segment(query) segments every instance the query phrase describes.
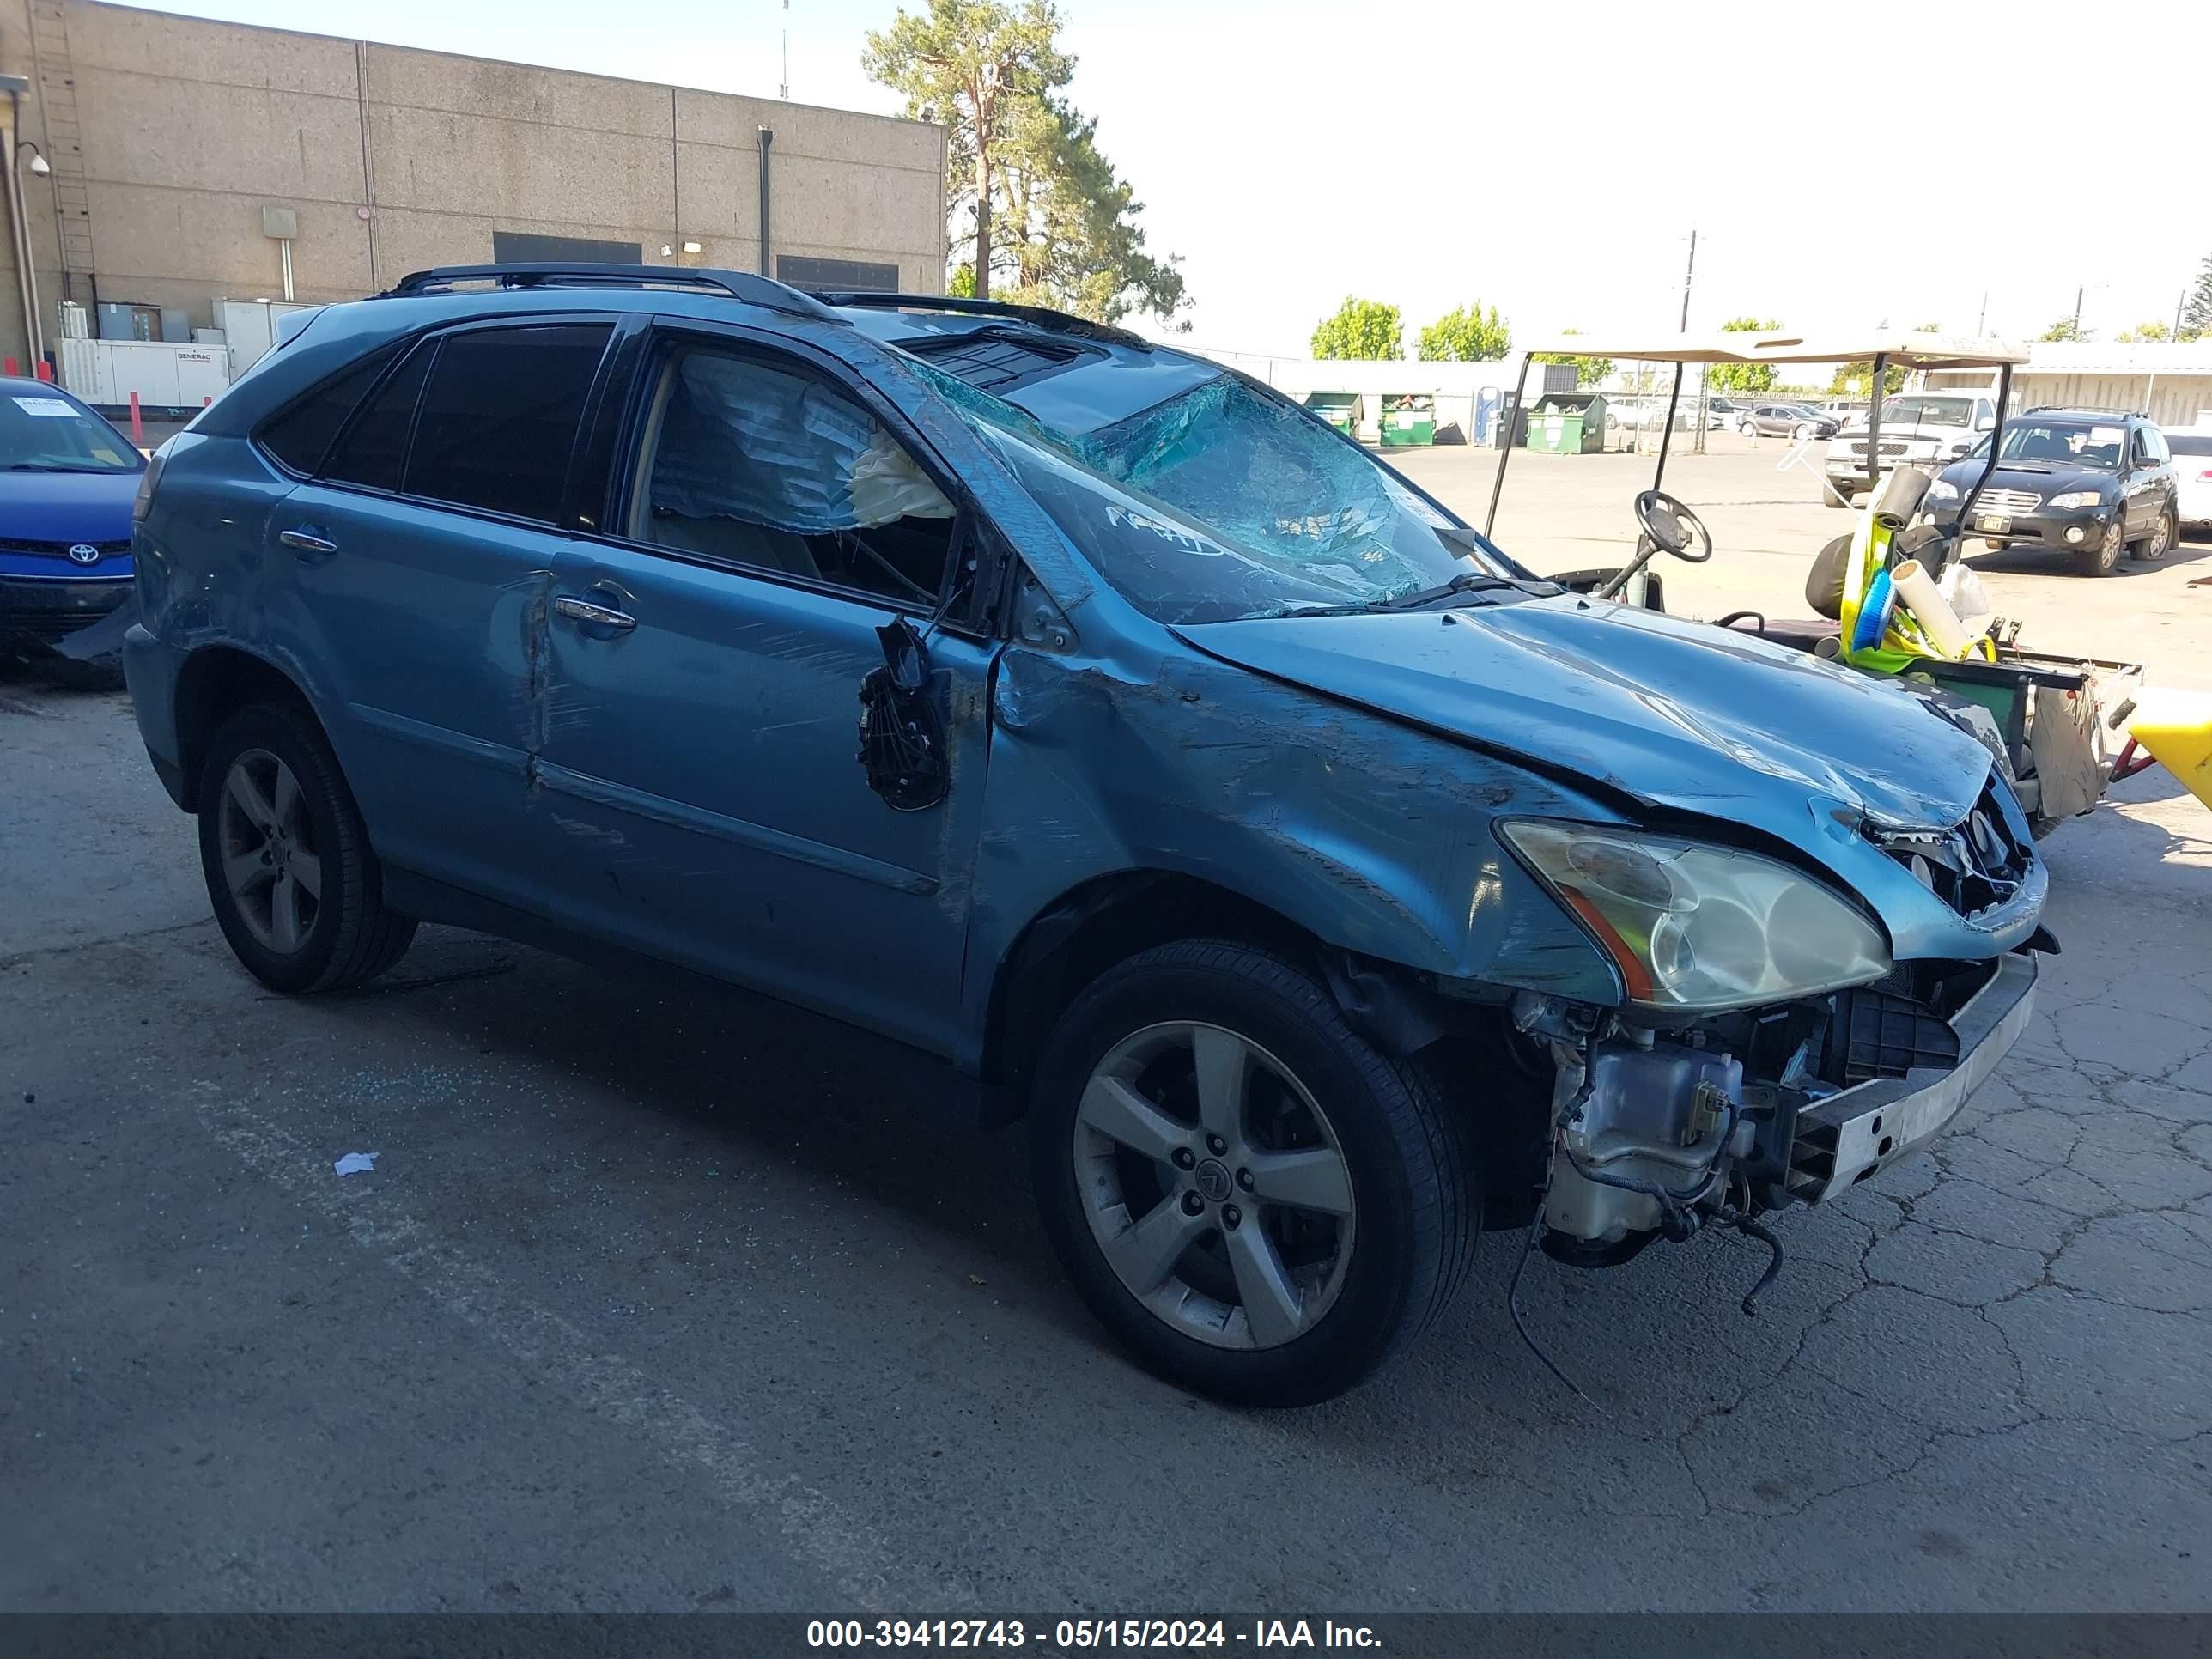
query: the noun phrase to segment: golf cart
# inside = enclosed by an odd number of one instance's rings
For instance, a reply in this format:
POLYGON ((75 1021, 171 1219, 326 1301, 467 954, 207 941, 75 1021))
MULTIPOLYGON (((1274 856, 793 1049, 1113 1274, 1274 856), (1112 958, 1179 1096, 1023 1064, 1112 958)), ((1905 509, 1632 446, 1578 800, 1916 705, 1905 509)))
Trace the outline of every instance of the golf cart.
MULTIPOLYGON (((1893 678, 1990 747, 2010 777, 2038 836, 2096 805, 2116 771, 2108 736, 2135 712, 2141 665, 2021 649, 2017 625, 1998 618, 1963 628, 1948 602, 1963 577, 1956 527, 1972 524, 1974 502, 1996 464, 1997 444, 1945 529, 1922 509, 1933 472, 1907 465, 1881 471, 1881 398, 1869 408, 1865 456, 1867 498, 1852 532, 1824 547, 1806 587, 1815 617, 1790 621, 1744 610, 1717 619, 1716 625, 1893 678)), ((1560 573, 1554 580, 1593 597, 1664 611, 1662 580, 1650 567, 1661 553, 1695 563, 1711 557, 1711 537, 1692 511, 1662 489, 1685 368, 1692 364, 1816 363, 1869 360, 1877 388, 1887 369, 1987 368, 1997 372, 1996 421, 2001 431, 2014 368, 2027 353, 2003 343, 1890 332, 1850 341, 1728 332, 1596 343, 1582 335, 1531 350, 1522 368, 1546 350, 1674 364, 1673 388, 1650 487, 1634 498, 1639 538, 1626 565, 1560 573)), ((1510 449, 1501 449, 1484 532, 1492 530, 1510 449)), ((2140 769, 2126 756, 2118 776, 2140 769)))

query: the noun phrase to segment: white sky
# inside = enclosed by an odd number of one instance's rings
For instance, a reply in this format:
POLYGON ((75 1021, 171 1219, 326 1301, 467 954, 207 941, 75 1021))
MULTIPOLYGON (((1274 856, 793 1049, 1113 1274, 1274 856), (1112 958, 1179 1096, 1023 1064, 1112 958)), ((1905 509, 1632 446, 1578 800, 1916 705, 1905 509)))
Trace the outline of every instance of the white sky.
MULTIPOLYGON (((1419 324, 1464 301, 1497 303, 1522 340, 1571 325, 1590 332, 1674 327, 1690 226, 1699 230, 1692 328, 1752 312, 1806 331, 1941 323, 1947 331, 1988 331, 2028 337, 2075 307, 2099 337, 2172 311, 2212 243, 2212 0, 1062 0, 1078 106, 1098 118, 1101 145, 1138 191, 1152 247, 1181 253, 1195 304, 1192 340, 1212 347, 1301 355, 1314 323, 1351 292, 1401 306, 1409 350, 1419 324)), ((774 0, 185 0, 166 9, 760 95, 775 94, 785 10, 774 0)), ((860 75, 862 34, 893 16, 896 0, 789 0, 791 92, 802 101, 896 113, 898 100, 860 75)))

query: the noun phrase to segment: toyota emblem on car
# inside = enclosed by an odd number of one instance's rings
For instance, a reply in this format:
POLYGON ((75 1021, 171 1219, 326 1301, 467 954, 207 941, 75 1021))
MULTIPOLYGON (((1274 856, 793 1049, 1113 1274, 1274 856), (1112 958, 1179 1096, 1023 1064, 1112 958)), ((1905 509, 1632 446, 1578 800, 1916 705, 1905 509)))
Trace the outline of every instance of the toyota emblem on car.
POLYGON ((98 562, 103 557, 100 549, 93 544, 78 543, 70 546, 66 552, 70 560, 81 565, 91 565, 98 562))

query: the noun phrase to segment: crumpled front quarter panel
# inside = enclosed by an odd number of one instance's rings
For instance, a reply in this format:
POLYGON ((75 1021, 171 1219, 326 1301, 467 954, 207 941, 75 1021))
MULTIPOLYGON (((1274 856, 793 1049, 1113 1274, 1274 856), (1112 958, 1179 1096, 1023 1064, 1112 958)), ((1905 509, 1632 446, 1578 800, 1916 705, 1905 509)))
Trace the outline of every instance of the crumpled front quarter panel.
POLYGON ((971 1026, 979 1030, 993 974, 1030 921, 1063 895, 1096 878, 1124 871, 1164 871, 1205 879, 1267 907, 1333 945, 1430 973, 1610 1002, 1620 994, 1613 969, 1582 931, 1504 850, 1492 826, 1504 815, 1613 818, 1602 806, 1502 761, 1175 647, 1146 664, 1055 656, 1016 646, 1002 656, 994 688, 988 823, 981 842, 969 951, 971 1026))

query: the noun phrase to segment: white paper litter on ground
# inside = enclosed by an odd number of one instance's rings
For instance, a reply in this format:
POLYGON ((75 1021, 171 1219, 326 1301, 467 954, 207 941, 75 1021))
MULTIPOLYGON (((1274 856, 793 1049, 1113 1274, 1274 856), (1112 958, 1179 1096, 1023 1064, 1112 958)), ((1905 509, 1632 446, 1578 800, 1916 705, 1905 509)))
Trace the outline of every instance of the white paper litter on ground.
POLYGON ((337 1175, 343 1176, 374 1170, 375 1160, 380 1155, 374 1152, 350 1152, 336 1160, 333 1167, 337 1175))

